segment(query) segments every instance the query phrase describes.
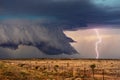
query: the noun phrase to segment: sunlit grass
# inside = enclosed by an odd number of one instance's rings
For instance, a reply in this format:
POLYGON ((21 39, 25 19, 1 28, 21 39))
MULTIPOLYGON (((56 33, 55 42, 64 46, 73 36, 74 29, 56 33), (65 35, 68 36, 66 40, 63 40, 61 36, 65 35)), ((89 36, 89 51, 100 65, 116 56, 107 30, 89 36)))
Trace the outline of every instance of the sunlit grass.
POLYGON ((84 80, 82 79, 89 80, 103 80, 103 76, 105 79, 106 80, 113 79, 120 79, 120 72, 118 72, 120 67, 120 61, 118 60, 24 60, 26 61, 20 60, 3 60, 5 61, 0 61, 0 80, 78 80, 84 80), (103 73, 104 70, 104 75, 103 73))

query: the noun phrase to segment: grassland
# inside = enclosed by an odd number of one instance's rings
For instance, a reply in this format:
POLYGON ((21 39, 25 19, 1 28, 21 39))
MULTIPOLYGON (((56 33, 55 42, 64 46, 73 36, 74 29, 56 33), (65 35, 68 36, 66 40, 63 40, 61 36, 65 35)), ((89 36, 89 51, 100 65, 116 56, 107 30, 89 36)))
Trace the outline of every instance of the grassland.
POLYGON ((120 80, 120 60, 56 60, 46 59, 40 60, 32 59, 30 60, 1 60, 0 63, 0 80, 120 80))

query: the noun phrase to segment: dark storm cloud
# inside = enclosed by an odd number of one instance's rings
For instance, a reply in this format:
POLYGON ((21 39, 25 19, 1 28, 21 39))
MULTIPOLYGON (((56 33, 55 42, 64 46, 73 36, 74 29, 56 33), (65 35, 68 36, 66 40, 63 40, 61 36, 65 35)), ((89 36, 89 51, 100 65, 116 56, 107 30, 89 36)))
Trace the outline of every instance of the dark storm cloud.
MULTIPOLYGON (((14 15, 18 16, 19 15, 40 16, 45 16, 49 18, 53 18, 57 19, 55 20, 56 22, 54 23, 61 25, 70 25, 75 27, 76 26, 87 26, 87 24, 94 23, 99 23, 108 24, 112 23, 112 24, 116 23, 116 24, 120 22, 119 20, 120 18, 120 10, 115 11, 116 9, 116 7, 109 7, 109 5, 107 6, 103 6, 108 3, 104 3, 105 0, 102 0, 104 4, 99 5, 102 7, 98 7, 98 5, 97 3, 96 5, 95 0, 1 0, 0 3, 1 4, 0 9, 2 10, 0 14, 3 15, 14 15), (110 10, 113 10, 114 11, 108 11, 110 10)), ((65 27, 66 29, 68 28, 69 30, 69 27, 65 27)), ((100 0, 98 0, 98 3, 99 3, 100 0)), ((117 9, 119 8, 118 6, 117 9)))
POLYGON ((31 46, 35 47, 44 53, 51 55, 55 54, 59 54, 63 53, 70 54, 77 53, 71 46, 69 43, 69 42, 73 42, 73 40, 65 36, 65 35, 60 27, 54 26, 56 27, 50 26, 52 27, 39 24, 33 23, 35 24, 30 24, 33 22, 29 21, 20 20, 16 21, 18 20, 13 21, 11 19, 9 24, 9 19, 8 21, 4 20, 6 21, 1 21, 0 30, 0 46, 4 48, 8 48, 13 49, 15 50, 19 48, 19 45, 24 45, 31 46))
MULTIPOLYGON (((86 26, 86 23, 93 20, 94 21, 96 21, 97 16, 99 17, 98 20, 99 21, 100 21, 101 15, 100 17, 98 16, 104 12, 100 10, 99 10, 92 4, 90 0, 33 0, 35 1, 31 0, 2 0, 0 1, 1 5, 1 9, 4 10, 0 13, 2 14, 11 15, 25 15, 27 14, 32 16, 35 15, 42 16, 53 17, 57 19, 57 21, 53 24, 57 23, 55 24, 62 25, 67 25, 76 27, 81 26, 86 26)), ((64 27, 67 29, 69 29, 69 27, 67 26, 64 27)), ((72 28, 71 26, 70 28, 72 28)))
POLYGON ((75 42, 71 39, 66 37, 63 31, 67 29, 72 30, 83 27, 87 27, 88 28, 87 24, 119 24, 120 22, 120 11, 119 0, 0 0, 0 37, 0 46, 5 47, 17 49, 19 45, 26 45, 36 47, 42 52, 48 54, 58 54, 65 53, 69 54, 73 53, 77 53, 71 46, 68 42, 75 42))

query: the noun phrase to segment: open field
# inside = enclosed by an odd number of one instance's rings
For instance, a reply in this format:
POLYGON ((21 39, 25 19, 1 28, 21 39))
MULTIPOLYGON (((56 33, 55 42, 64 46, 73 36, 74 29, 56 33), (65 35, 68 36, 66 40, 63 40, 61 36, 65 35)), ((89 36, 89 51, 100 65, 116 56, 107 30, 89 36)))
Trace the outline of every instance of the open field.
POLYGON ((0 63, 0 80, 120 80, 120 60, 49 60, 51 59, 36 60, 32 59, 34 60, 1 60, 0 63))

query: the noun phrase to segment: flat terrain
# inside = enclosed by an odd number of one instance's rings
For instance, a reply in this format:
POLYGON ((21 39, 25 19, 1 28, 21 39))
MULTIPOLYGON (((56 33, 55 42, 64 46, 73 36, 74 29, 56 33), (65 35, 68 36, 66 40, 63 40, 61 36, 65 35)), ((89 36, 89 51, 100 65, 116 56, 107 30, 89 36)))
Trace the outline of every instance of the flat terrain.
POLYGON ((0 80, 120 80, 120 60, 89 60, 91 59, 85 60, 60 60, 42 59, 32 59, 30 60, 1 60, 0 63, 0 80))

